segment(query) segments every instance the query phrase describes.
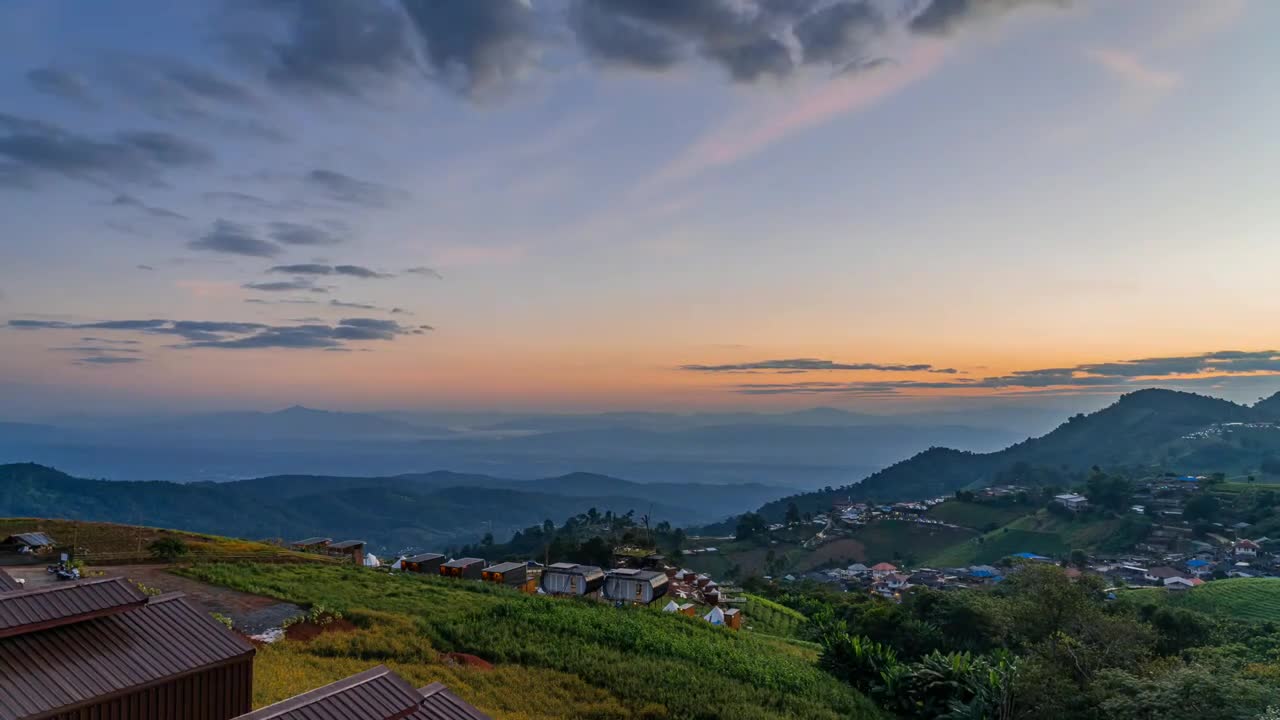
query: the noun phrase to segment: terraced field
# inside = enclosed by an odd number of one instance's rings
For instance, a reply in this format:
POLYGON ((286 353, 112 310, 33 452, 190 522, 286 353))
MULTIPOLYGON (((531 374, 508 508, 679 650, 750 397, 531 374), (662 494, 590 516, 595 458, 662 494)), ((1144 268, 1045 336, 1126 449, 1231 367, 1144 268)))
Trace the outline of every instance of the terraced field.
POLYGON ((1173 606, 1184 607, 1218 616, 1251 621, 1280 621, 1280 579, 1270 578, 1236 578, 1224 580, 1213 581, 1183 593, 1164 593, 1164 601, 1173 606))

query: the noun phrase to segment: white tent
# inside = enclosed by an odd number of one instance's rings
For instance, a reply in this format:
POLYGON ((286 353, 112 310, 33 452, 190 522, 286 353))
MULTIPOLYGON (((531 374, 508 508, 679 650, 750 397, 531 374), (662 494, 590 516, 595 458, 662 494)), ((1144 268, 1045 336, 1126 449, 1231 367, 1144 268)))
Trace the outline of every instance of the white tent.
POLYGON ((402 555, 391 565, 391 569, 396 570, 403 570, 403 562, 405 561, 406 557, 402 555))
POLYGON ((715 607, 708 613, 704 617, 705 620, 714 625, 723 625, 725 620, 724 612, 719 607, 715 607))
POLYGON ((674 613, 679 611, 679 605, 673 601, 669 601, 669 602, 663 609, 664 612, 674 613))
POLYGON ((374 554, 370 553, 365 555, 364 562, 364 567, 376 568, 380 567, 381 563, 377 557, 374 554))

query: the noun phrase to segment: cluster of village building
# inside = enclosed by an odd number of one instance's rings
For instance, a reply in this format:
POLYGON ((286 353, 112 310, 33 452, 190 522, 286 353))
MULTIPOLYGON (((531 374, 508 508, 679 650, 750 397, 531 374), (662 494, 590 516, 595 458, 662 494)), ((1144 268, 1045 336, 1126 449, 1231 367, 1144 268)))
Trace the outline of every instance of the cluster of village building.
MULTIPOLYGON (((1194 539, 1191 524, 1182 518, 1185 502, 1199 492, 1206 478, 1201 476, 1155 477, 1138 483, 1128 512, 1149 517, 1152 523, 1149 535, 1124 554, 1091 556, 1082 565, 1065 568, 1068 576, 1101 575, 1114 587, 1161 587, 1174 592, 1187 590, 1217 578, 1280 577, 1280 540, 1247 537, 1250 526, 1243 522, 1226 525, 1217 522, 1205 539, 1194 539)), ((938 589, 964 589, 999 583, 1017 562, 1065 563, 1067 558, 1056 559, 1030 552, 1018 552, 996 565, 985 564, 954 568, 901 568, 886 562, 868 566, 858 562, 846 567, 808 573, 805 578, 843 586, 846 590, 870 592, 890 599, 900 597, 903 590, 917 586, 938 589)), ((933 522, 919 516, 947 498, 934 499, 880 506, 855 503, 836 503, 831 513, 844 523, 856 525, 887 519, 933 522)), ((995 501, 1032 492, 1029 488, 1004 484, 976 492, 976 502, 995 501)), ((1091 509, 1088 498, 1075 492, 1055 495, 1051 502, 1069 513, 1082 513, 1091 509)), ((789 574, 782 581, 796 581, 797 577, 789 574)))
MULTIPOLYGON (((742 623, 741 610, 732 606, 739 601, 727 596, 716 582, 707 575, 668 565, 664 556, 654 553, 621 553, 614 556, 615 567, 607 570, 597 566, 573 563, 555 563, 547 565, 534 561, 491 563, 475 557, 448 558, 438 553, 423 553, 410 556, 402 556, 389 565, 391 570, 492 583, 534 594, 591 598, 620 605, 651 605, 663 598, 669 598, 663 611, 701 618, 712 624, 740 630, 742 623)), ((364 541, 331 542, 328 538, 314 537, 291 543, 298 550, 352 558, 353 562, 369 567, 382 567, 380 559, 363 552, 364 541)))

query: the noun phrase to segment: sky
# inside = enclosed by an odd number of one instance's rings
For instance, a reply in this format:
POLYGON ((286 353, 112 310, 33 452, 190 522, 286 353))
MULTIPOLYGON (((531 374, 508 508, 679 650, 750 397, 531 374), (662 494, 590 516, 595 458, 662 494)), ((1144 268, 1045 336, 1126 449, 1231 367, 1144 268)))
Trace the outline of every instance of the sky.
POLYGON ((1249 400, 1280 390, 1275 269, 1280 266, 1280 140, 1278 4, 1261 0, 216 0, 177 3, 8 0, 0 11, 0 414, 282 407, 728 410, 832 406, 893 412, 1003 397, 1019 401, 1104 396, 1153 385, 1249 400))

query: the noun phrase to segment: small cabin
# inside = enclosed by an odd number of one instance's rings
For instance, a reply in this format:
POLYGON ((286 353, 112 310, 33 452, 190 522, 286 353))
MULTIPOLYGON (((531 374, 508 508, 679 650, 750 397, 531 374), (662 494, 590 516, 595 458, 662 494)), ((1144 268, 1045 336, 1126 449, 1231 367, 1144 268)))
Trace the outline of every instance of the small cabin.
POLYGON ((379 666, 331 684, 276 703, 239 717, 233 720, 300 720, 304 718, 324 718, 332 720, 491 720, 489 716, 464 701, 439 682, 417 690, 406 680, 384 666, 379 666))
POLYGON ((8 536, 3 542, 3 546, 10 550, 21 553, 38 553, 50 551, 55 547, 55 541, 49 536, 42 532, 27 532, 8 536))
POLYGON ((481 580, 483 576, 484 560, 479 558, 461 558, 451 560, 440 566, 440 575, 448 577, 481 580))
POLYGON ((401 568, 403 571, 429 574, 440 574, 440 567, 444 561, 444 555, 436 553, 424 553, 405 558, 401 562, 401 568))
POLYGON ((362 540, 348 540, 329 544, 323 548, 330 554, 337 556, 347 556, 351 557, 354 563, 361 566, 365 566, 365 556, 364 549, 367 543, 362 540))
POLYGON ((545 568, 542 574, 540 586, 545 593, 552 595, 562 595, 583 596, 599 591, 605 582, 605 573, 600 567, 568 563, 555 563, 545 568))
POLYGON ((678 606, 678 610, 679 614, 691 617, 697 617, 697 606, 692 603, 684 603, 678 606))
POLYGON ((506 562, 484 568, 482 575, 482 580, 497 584, 515 587, 524 585, 529 578, 527 563, 517 562, 506 562))
POLYGON ((603 596, 610 601, 644 604, 649 604, 662 597, 666 594, 669 584, 667 576, 661 572, 625 568, 610 570, 607 574, 603 589, 603 596))
POLYGON ((738 608, 724 610, 724 625, 732 629, 737 630, 741 629, 741 613, 738 608))
POLYGON ((291 546, 296 550, 313 552, 322 551, 332 542, 332 538, 318 537, 311 537, 291 543, 291 546))

